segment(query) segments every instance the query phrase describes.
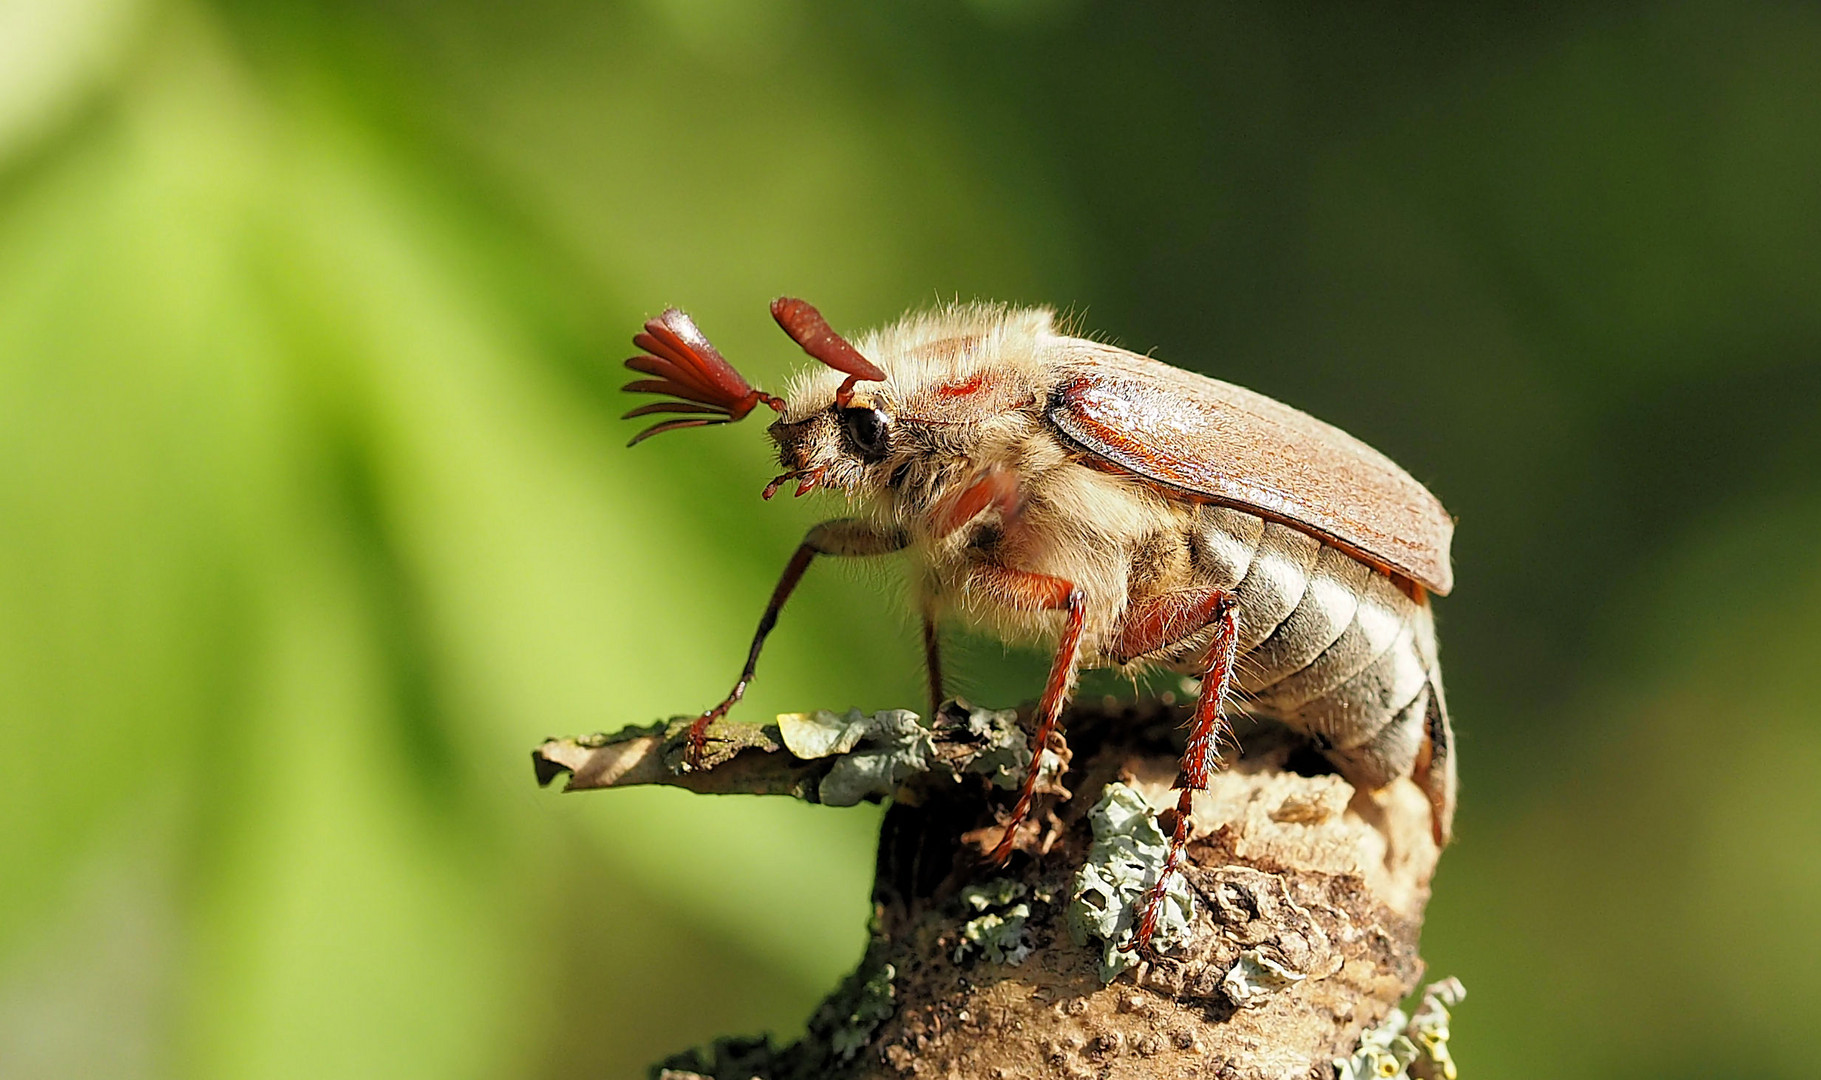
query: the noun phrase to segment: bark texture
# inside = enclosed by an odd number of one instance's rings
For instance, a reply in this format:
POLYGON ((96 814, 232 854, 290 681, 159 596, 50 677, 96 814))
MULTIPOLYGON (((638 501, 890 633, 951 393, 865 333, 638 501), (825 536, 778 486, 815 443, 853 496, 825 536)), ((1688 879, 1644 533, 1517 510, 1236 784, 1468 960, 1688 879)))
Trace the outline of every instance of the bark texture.
MULTIPOLYGON (((668 1060, 657 1074, 723 1080, 822 1078, 1206 1077, 1224 1080, 1285 1080, 1335 1076, 1335 1065, 1415 987, 1422 970, 1417 941, 1436 863, 1427 799, 1407 779, 1377 793, 1359 793, 1277 727, 1244 723, 1244 749, 1198 798, 1185 878, 1195 901, 1185 936, 1173 949, 1103 982, 1103 943, 1078 943, 1069 931, 1068 907, 1093 840, 1088 813, 1109 783, 1124 783, 1169 819, 1184 710, 1164 704, 1075 708, 1065 720, 1067 770, 1036 810, 1009 865, 997 869, 986 862, 1010 798, 962 766, 981 744, 963 732, 961 711, 935 726, 936 766, 902 780, 885 821, 878 850, 873 941, 859 969, 817 1012, 804 1039, 781 1049, 759 1039, 730 1039, 668 1060)), ((533 754, 544 782, 567 770, 571 789, 658 782, 707 791, 752 791, 810 798, 838 758, 799 758, 770 727, 728 725, 731 735, 702 771, 681 772, 675 725, 616 739, 551 740, 533 754)))

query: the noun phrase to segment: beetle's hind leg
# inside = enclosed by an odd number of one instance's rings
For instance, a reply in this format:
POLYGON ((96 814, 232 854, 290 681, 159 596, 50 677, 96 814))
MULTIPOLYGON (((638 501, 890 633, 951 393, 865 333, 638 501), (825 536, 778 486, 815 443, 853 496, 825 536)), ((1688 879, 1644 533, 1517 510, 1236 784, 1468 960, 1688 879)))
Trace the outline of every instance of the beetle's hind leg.
POLYGON ((1179 792, 1176 818, 1165 862, 1148 892, 1134 939, 1126 948, 1148 953, 1171 878, 1178 872, 1191 827, 1194 791, 1205 790, 1219 761, 1219 742, 1227 732, 1223 711, 1231 692, 1239 636, 1240 616, 1238 601, 1230 591, 1215 589, 1205 593, 1161 598, 1129 612, 1115 644, 1115 652, 1124 661, 1154 652, 1211 625, 1215 631, 1206 649, 1204 674, 1191 721, 1190 734, 1174 787, 1179 792))

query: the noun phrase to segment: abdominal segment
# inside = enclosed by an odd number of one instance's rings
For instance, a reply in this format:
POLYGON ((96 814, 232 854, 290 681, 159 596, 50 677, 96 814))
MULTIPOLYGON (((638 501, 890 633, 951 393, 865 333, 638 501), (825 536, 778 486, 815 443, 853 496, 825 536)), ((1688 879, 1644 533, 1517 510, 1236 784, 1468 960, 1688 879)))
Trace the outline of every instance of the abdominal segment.
MULTIPOLYGON (((1240 639, 1235 688, 1250 712, 1277 720, 1308 736, 1345 777, 1360 787, 1377 788, 1413 770, 1433 711, 1443 709, 1431 611, 1426 601, 1413 599, 1396 579, 1305 533, 1227 507, 1199 507, 1186 537, 1195 586, 1230 590, 1239 602, 1240 639)), ((1182 672, 1199 676, 1207 632, 1196 632, 1148 657, 1182 672)))

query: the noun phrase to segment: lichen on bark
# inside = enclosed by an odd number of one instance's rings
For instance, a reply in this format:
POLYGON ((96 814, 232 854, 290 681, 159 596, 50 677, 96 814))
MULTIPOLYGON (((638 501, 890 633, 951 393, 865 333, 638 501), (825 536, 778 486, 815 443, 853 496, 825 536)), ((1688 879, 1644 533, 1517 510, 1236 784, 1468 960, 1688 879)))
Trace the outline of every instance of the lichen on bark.
POLYGON ((1108 704, 1073 708, 1047 762, 1057 771, 1004 869, 986 861, 1009 804, 1003 786, 1030 760, 1014 716, 950 704, 927 721, 911 712, 793 714, 771 724, 717 724, 702 768, 685 767, 680 720, 627 735, 547 742, 534 753, 541 782, 568 772, 568 790, 666 782, 699 791, 785 794, 819 803, 890 797, 878 855, 872 940, 860 967, 813 1017, 804 1038, 782 1049, 759 1039, 731 1039, 671 1059, 653 1073, 722 1080, 887 1077, 1217 1077, 1229 1080, 1331 1078, 1418 984, 1418 935, 1438 852, 1430 838, 1428 801, 1406 780, 1375 793, 1357 792, 1279 727, 1242 721, 1241 747, 1197 800, 1182 886, 1178 933, 1163 954, 1118 971, 1110 961, 1130 924, 1131 890, 1170 824, 1184 710, 1166 703, 1108 704), (1115 916, 1087 934, 1081 898, 1088 893, 1115 916), (1122 828, 1130 844, 1108 851, 1122 828))

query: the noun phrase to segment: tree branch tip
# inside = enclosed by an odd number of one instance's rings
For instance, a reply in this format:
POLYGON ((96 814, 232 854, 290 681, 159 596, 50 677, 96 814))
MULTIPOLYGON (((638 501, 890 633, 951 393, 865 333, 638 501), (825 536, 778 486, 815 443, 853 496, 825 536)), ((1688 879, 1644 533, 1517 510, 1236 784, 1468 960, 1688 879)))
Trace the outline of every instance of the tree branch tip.
MULTIPOLYGON (((769 724, 721 720, 709 726, 700 761, 688 760, 687 730, 695 718, 682 717, 607 734, 547 739, 532 752, 535 777, 541 787, 568 773, 565 792, 656 783, 712 794, 783 794, 826 805, 844 806, 906 794, 906 787, 929 777, 954 781, 972 772, 1001 788, 1014 786, 1031 757, 1016 710, 988 710, 950 701, 927 720, 910 710, 888 709, 868 714, 858 709, 780 714, 769 724)), ((1046 751, 1049 772, 1059 772, 1064 762, 1046 751)))

